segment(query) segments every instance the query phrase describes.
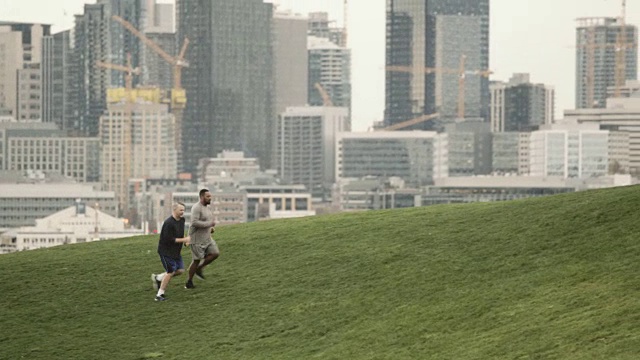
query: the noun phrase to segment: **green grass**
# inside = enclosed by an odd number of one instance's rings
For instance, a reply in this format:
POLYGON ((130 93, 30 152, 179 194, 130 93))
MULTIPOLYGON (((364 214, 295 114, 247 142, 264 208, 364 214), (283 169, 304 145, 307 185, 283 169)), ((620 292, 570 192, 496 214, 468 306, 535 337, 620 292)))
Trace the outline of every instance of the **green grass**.
MULTIPOLYGON (((157 235, 59 247, 0 256, 0 359, 474 359, 638 359, 640 354, 640 225, 638 213, 640 187, 625 187, 509 202, 442 206, 333 215, 223 227, 216 232, 222 255, 206 272, 207 281, 196 281, 195 291, 183 289, 184 276, 174 279, 167 292, 170 301, 155 304, 149 274, 161 269, 156 251, 157 235)), ((191 258, 184 250, 185 263, 191 258)))

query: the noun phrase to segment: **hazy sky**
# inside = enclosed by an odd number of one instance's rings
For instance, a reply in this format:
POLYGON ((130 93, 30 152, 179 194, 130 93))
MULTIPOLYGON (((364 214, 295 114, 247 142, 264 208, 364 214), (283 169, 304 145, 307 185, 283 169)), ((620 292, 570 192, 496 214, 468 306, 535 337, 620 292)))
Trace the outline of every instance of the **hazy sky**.
MULTIPOLYGON (((494 73, 491 80, 507 80, 514 72, 530 72, 532 81, 554 86, 556 90, 556 117, 561 116, 564 109, 574 108, 575 77, 575 18, 594 16, 619 16, 621 9, 621 0, 491 0, 490 47, 490 68, 494 73)), ((353 97, 353 130, 365 130, 375 121, 383 119, 384 102, 385 0, 349 0, 348 21, 348 41, 353 53, 352 75, 353 97)), ((0 20, 48 23, 53 25, 54 32, 71 28, 73 24, 73 15, 82 13, 82 4, 96 2, 88 0, 0 0, 0 20)), ((283 9, 291 9, 302 14, 312 11, 327 11, 342 25, 343 15, 342 0, 272 0, 283 9)), ((627 23, 640 25, 640 1, 627 1, 627 23)))

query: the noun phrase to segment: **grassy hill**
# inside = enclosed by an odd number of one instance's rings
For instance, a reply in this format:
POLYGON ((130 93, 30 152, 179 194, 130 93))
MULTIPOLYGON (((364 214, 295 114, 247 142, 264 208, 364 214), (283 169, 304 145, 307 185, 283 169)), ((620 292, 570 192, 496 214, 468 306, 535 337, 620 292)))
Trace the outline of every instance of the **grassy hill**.
MULTIPOLYGON (((640 187, 626 187, 510 202, 444 206, 333 215, 292 220, 261 222, 220 228, 216 234, 223 255, 206 271, 207 281, 196 280, 196 290, 183 289, 185 277, 176 278, 167 291, 170 301, 156 304, 148 275, 161 269, 156 252, 157 236, 150 236, 60 247, 0 256, 0 359, 433 359, 637 359, 640 355, 640 224, 639 219, 640 187)), ((191 260, 185 249, 185 262, 191 260)))

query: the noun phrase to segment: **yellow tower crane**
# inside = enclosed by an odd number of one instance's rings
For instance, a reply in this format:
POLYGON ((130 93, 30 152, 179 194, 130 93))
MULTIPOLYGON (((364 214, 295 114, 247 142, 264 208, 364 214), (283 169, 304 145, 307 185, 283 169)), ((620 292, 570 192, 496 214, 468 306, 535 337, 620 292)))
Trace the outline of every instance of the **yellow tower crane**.
POLYGON ((182 69, 189 66, 189 62, 185 60, 185 56, 189 43, 189 39, 185 38, 181 48, 177 56, 171 56, 157 44, 137 29, 130 23, 117 15, 113 15, 112 19, 117 22, 139 39, 153 51, 173 67, 173 87, 171 90, 171 111, 175 118, 175 137, 176 149, 178 152, 178 157, 181 158, 182 154, 182 125, 183 113, 187 100, 185 91, 182 85, 181 79, 182 69))

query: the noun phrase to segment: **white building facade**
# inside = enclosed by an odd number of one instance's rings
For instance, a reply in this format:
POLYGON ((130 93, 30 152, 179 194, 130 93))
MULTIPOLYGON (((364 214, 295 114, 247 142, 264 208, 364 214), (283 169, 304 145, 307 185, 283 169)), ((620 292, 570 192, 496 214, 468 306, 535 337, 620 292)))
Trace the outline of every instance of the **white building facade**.
POLYGON ((593 129, 590 130, 578 127, 570 127, 562 129, 557 127, 555 129, 539 130, 531 133, 529 161, 530 159, 530 175, 540 177, 555 176, 565 178, 589 178, 606 176, 609 172, 609 131, 593 129))
POLYGON ((21 227, 16 232, 16 251, 36 249, 68 244, 72 244, 142 235, 142 230, 134 229, 126 229, 125 220, 116 218, 87 205, 81 202, 75 205, 44 218, 36 220, 36 225, 32 227, 21 227))

